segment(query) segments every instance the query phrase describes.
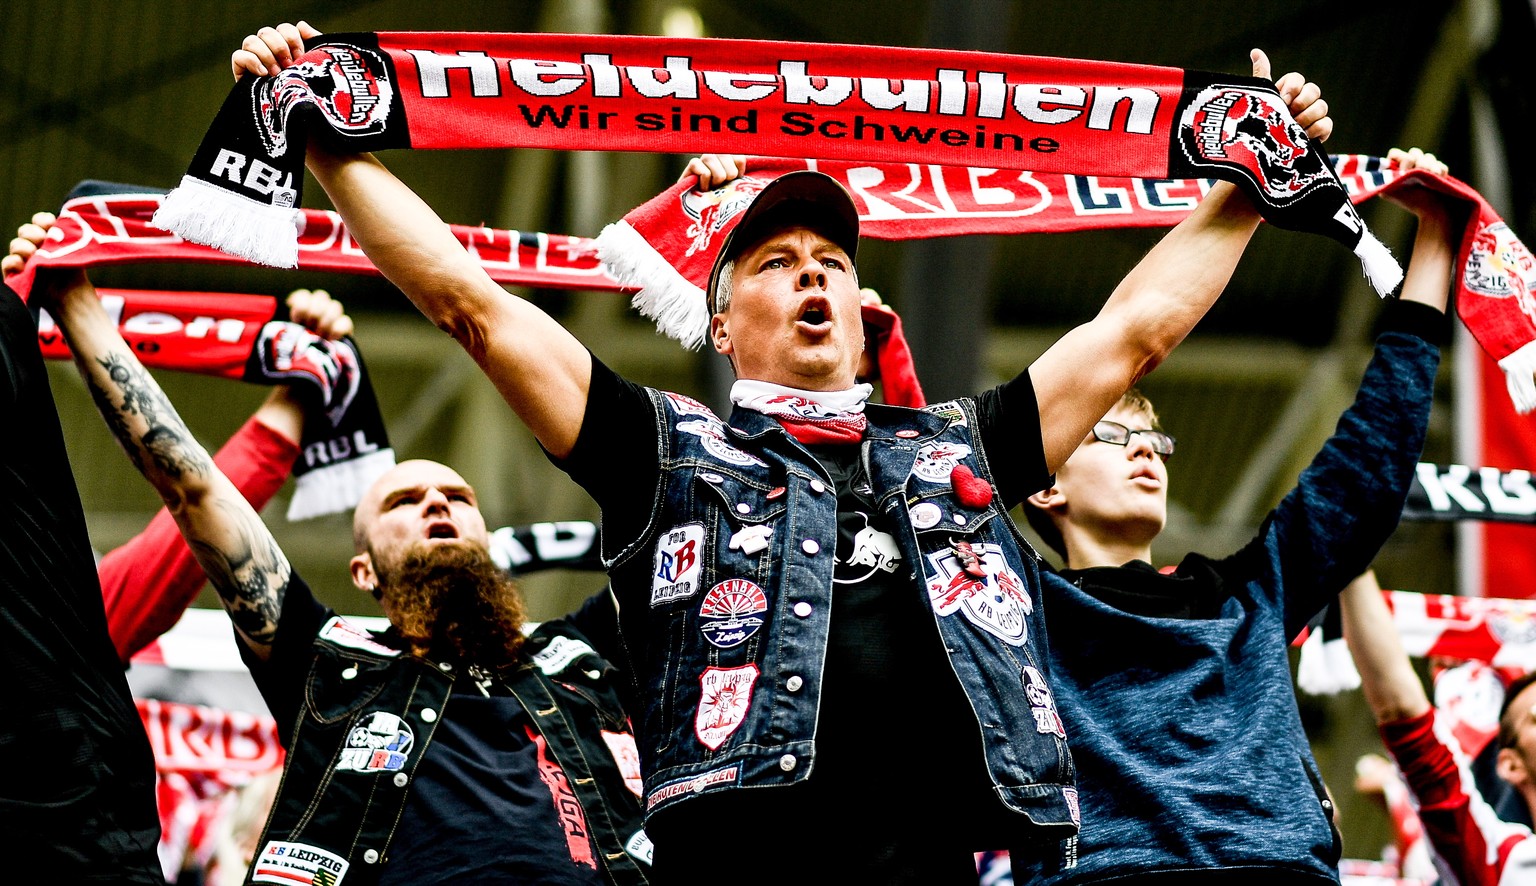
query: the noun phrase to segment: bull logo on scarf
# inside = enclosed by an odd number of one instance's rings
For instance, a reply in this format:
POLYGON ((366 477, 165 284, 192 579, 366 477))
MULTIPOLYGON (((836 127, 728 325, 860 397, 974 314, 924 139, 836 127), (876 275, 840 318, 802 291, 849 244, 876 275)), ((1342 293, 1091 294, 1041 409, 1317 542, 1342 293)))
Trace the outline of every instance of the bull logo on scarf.
POLYGON ((723 230, 750 205, 755 196, 771 181, 744 175, 719 188, 704 193, 688 187, 681 195, 681 208, 689 220, 687 235, 691 241, 684 258, 708 249, 715 235, 723 230))
POLYGON ((1216 85, 1204 89, 1184 111, 1179 141, 1187 157, 1198 165, 1214 165, 1241 170, 1276 204, 1283 204, 1306 193, 1314 183, 1331 179, 1323 153, 1313 150, 1303 128, 1292 119, 1278 95, 1241 87, 1216 85))
POLYGON ((1497 298, 1514 298, 1522 314, 1536 323, 1536 259, 1503 221, 1480 228, 1475 236, 1463 272, 1464 284, 1468 290, 1479 295, 1497 298))
POLYGON ((319 46, 276 77, 261 79, 254 87, 252 97, 260 135, 269 154, 274 157, 282 156, 288 148, 287 122, 295 110, 305 104, 315 105, 330 125, 339 132, 349 135, 367 135, 382 131, 388 118, 394 92, 381 57, 377 53, 355 46, 319 46))

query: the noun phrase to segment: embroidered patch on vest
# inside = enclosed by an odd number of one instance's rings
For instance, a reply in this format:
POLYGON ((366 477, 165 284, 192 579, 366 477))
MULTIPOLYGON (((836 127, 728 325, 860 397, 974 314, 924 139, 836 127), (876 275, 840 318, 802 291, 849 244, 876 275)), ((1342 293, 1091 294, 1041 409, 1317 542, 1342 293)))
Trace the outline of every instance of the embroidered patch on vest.
POLYGON ((718 417, 708 406, 697 400, 687 396, 671 392, 663 392, 674 410, 681 414, 693 414, 705 416, 718 421, 718 417))
POLYGON ((1006 561, 1000 546, 989 543, 974 543, 966 548, 977 560, 973 563, 962 562, 954 546, 926 555, 932 572, 925 578, 930 600, 938 616, 948 617, 958 610, 973 624, 1011 645, 1023 646, 1027 639, 1027 616, 1033 612, 1033 602, 1022 580, 1006 561), (981 579, 975 575, 978 568, 986 577, 981 579))
POLYGON ((555 636, 547 646, 531 657, 533 662, 544 674, 553 676, 565 670, 577 657, 595 652, 587 643, 567 637, 555 636))
POLYGON ((654 556, 651 606, 655 606, 691 596, 698 592, 704 543, 704 528, 700 522, 676 526, 662 534, 657 542, 654 556))
POLYGON ((708 591, 703 600, 700 611, 701 622, 700 629, 710 643, 719 648, 730 648, 740 645, 757 632, 766 620, 760 615, 767 610, 766 596, 759 586, 745 579, 730 579, 716 585, 708 591))
POLYGON ((396 771, 403 769, 414 743, 414 734, 409 724, 401 717, 392 713, 375 711, 360 716, 349 732, 346 745, 341 751, 336 767, 337 771, 373 772, 396 771))
POLYGON ((717 750, 744 722, 759 671, 755 663, 733 668, 708 667, 700 676, 702 693, 695 719, 696 737, 711 750, 717 750))
POLYGON ((280 841, 269 841, 252 862, 251 882, 282 884, 313 884, 317 886, 340 886, 350 865, 345 858, 313 845, 280 841))
POLYGON ((964 427, 968 425, 965 413, 958 403, 954 401, 946 401, 946 402, 923 407, 923 411, 945 418, 953 426, 964 427))
POLYGON ((1032 666, 1023 666, 1023 684, 1026 697, 1030 704, 1037 730, 1040 734, 1051 734, 1062 739, 1066 737, 1063 722, 1059 714, 1049 687, 1042 674, 1032 666))
POLYGON ((740 765, 733 765, 725 768, 704 773, 665 785, 659 788, 648 797, 646 803, 647 810, 668 799, 687 793, 701 793, 707 788, 714 785, 734 782, 738 780, 740 772, 740 765))
POLYGON ((951 475, 955 466, 972 453, 972 448, 963 444, 942 442, 925 444, 920 448, 912 469, 913 474, 927 482, 949 484, 951 475))
POLYGON ((400 656, 401 652, 380 643, 369 633, 352 625, 340 616, 333 616, 322 628, 319 634, 320 638, 340 646, 356 649, 378 655, 392 657, 400 656))
POLYGON ((766 467, 766 463, 736 447, 728 441, 723 430, 724 426, 719 421, 699 420, 691 420, 678 423, 675 429, 700 437, 706 450, 719 459, 736 465, 754 465, 766 467))
POLYGON ((601 734, 618 767, 627 787, 639 798, 643 792, 643 781, 636 742, 633 734, 603 730, 601 734))

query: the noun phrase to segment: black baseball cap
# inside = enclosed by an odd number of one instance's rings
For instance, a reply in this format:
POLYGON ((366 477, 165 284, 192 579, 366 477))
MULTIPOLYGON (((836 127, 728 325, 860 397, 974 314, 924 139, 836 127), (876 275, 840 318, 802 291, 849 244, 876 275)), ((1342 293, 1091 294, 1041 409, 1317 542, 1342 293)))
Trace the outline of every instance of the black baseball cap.
POLYGON ((817 231, 846 252, 850 259, 855 259, 859 236, 859 216, 851 195, 843 185, 827 174, 812 170, 797 170, 774 179, 757 194, 721 245, 710 274, 706 295, 709 312, 714 314, 715 294, 723 265, 772 230, 793 224, 804 225, 817 231))

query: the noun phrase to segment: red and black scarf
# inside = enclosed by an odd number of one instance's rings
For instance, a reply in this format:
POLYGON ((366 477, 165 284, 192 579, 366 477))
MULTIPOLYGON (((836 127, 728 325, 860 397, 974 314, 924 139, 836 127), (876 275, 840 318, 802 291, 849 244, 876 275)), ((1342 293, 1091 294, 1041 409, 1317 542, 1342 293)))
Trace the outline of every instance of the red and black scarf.
MULTIPOLYGON (((277 319, 278 301, 271 296, 218 292, 177 292, 100 289, 98 295, 129 347, 149 367, 199 373, 257 384, 293 386, 308 412, 293 470, 296 485, 286 514, 291 521, 351 510, 375 479, 395 464, 382 415, 359 348, 351 336, 330 342, 298 324, 277 319)), ((137 244, 122 226, 108 223, 132 214, 98 215, 90 208, 114 203, 139 207, 141 225, 160 196, 147 188, 86 181, 75 188, 50 236, 23 273, 9 282, 25 299, 38 268, 51 265, 84 266, 130 261, 186 259, 185 250, 162 234, 137 244), (105 243, 91 231, 113 230, 105 243)), ((39 346, 45 359, 72 359, 63 335, 46 311, 39 312, 39 346)))
POLYGON ((273 266, 295 267, 305 140, 318 137, 335 150, 510 148, 698 153, 718 152, 1152 178, 1217 177, 1239 183, 1267 219, 1278 226, 1330 235, 1358 253, 1379 293, 1395 288, 1402 271, 1355 212, 1324 151, 1296 124, 1270 82, 1257 78, 1144 65, 945 50, 719 39, 600 35, 381 32, 325 35, 278 77, 245 78, 230 92, 180 184, 157 215, 157 223, 185 237, 273 266))
MULTIPOLYGON (((701 193, 682 181, 610 225, 596 239, 603 264, 614 277, 636 290, 634 307, 655 320, 660 330, 691 348, 704 342, 710 321, 703 293, 717 247, 737 222, 750 197, 778 175, 805 168, 818 169, 848 186, 860 214, 862 237, 892 240, 974 234, 1030 234, 1116 228, 1173 226, 1188 216, 1214 183, 1209 179, 1153 179, 957 168, 917 164, 879 164, 752 157, 746 175, 714 191, 701 193)), ((1466 222, 1457 263, 1455 308, 1466 328, 1503 371, 1511 402, 1523 414, 1536 408, 1536 259, 1479 193, 1459 179, 1416 171, 1405 173, 1385 158, 1342 154, 1331 159, 1349 199, 1357 203, 1399 188, 1423 185, 1440 190, 1464 203, 1466 222)))

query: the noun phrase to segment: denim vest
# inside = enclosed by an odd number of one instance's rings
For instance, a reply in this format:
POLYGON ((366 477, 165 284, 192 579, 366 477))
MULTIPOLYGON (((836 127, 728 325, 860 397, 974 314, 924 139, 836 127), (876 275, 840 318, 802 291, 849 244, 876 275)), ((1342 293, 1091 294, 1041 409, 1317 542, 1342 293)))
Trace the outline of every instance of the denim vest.
MULTIPOLYGON (((457 672, 452 666, 409 656, 332 616, 315 641, 317 655, 306 684, 303 708, 291 741, 279 791, 246 882, 250 883, 262 859, 320 882, 353 886, 378 882, 418 766, 448 705, 457 672)), ((626 733, 630 727, 613 687, 615 669, 596 654, 576 628, 557 619, 540 624, 529 636, 523 652, 525 663, 500 681, 529 713, 579 803, 608 883, 645 885, 648 877, 631 852, 649 864, 649 842, 641 829, 639 800, 628 786, 601 733, 626 733)))
MULTIPOLYGON (((816 753, 816 723, 828 637, 837 531, 837 492, 825 468, 771 417, 740 408, 723 424, 707 407, 686 397, 648 389, 658 426, 660 481, 647 529, 623 550, 603 551, 620 607, 623 636, 642 704, 640 736, 646 816, 702 793, 794 783, 806 778, 816 753)), ((1048 681, 1038 558, 992 493, 991 470, 973 430, 977 422, 972 400, 958 400, 917 410, 870 404, 869 427, 861 452, 876 507, 892 528, 910 591, 928 601, 954 671, 974 710, 994 791, 1004 804, 1058 840, 1075 834, 1078 819, 1073 765, 1048 681), (958 494, 952 479, 958 466, 985 483, 986 496, 958 494), (967 573, 965 557, 980 559, 967 573)))

